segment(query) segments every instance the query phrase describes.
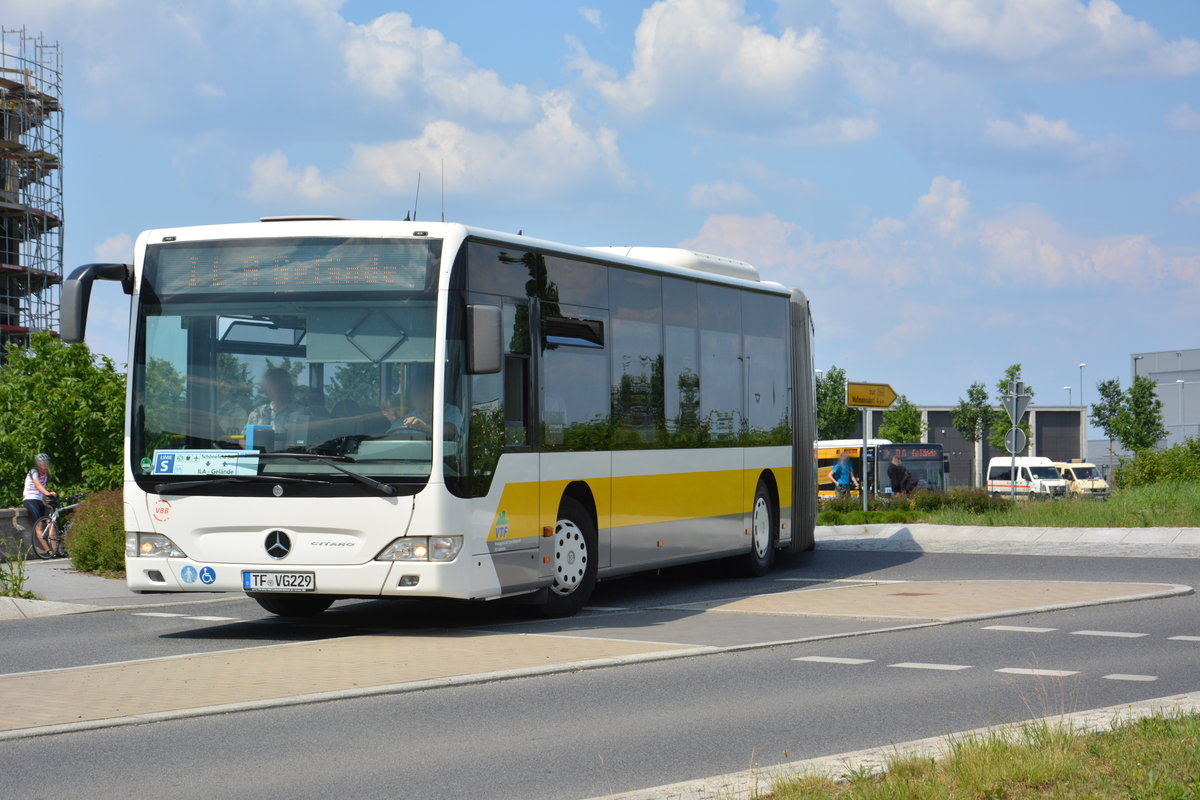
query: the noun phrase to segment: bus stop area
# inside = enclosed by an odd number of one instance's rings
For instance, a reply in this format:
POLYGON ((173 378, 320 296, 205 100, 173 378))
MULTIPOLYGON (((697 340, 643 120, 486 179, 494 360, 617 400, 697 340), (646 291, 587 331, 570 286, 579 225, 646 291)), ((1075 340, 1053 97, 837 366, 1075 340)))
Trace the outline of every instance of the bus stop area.
MULTIPOLYGON (((144 628, 144 635, 195 641, 203 638, 218 650, 152 658, 83 664, 53 671, 54 693, 41 691, 51 672, 17 672, 0 676, 0 739, 242 710, 483 682, 805 642, 1039 611, 1189 594, 1191 587, 1160 583, 1006 580, 891 581, 844 579, 777 578, 749 584, 760 591, 732 597, 636 608, 589 607, 575 617, 553 620, 532 619, 519 612, 480 615, 479 605, 452 604, 430 608, 412 601, 342 601, 323 616, 301 621, 263 617, 257 606, 239 597, 167 608, 133 604, 107 612, 128 616, 121 624, 144 628)), ((75 603, 76 613, 96 608, 75 603)))

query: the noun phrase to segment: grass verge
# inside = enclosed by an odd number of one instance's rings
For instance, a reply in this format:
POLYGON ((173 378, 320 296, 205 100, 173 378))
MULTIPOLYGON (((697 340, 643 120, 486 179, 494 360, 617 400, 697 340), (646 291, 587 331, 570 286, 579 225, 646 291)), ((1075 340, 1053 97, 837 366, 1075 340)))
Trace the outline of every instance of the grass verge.
POLYGON ((1098 800, 1200 798, 1200 716, 1153 716, 1101 733, 1078 733, 1041 723, 1026 726, 1018 736, 999 736, 958 743, 945 758, 897 758, 880 774, 853 774, 841 784, 825 777, 808 777, 777 782, 769 796, 773 800, 879 800, 965 798, 992 800, 1011 798, 1094 798, 1098 800))
POLYGON ((821 525, 903 524, 924 522, 951 525, 1061 527, 1200 527, 1200 482, 1169 482, 1115 491, 1109 500, 1077 497, 1069 497, 1059 500, 997 500, 981 503, 977 492, 953 491, 936 501, 933 496, 873 503, 870 511, 853 510, 843 501, 824 504, 817 521, 821 525))

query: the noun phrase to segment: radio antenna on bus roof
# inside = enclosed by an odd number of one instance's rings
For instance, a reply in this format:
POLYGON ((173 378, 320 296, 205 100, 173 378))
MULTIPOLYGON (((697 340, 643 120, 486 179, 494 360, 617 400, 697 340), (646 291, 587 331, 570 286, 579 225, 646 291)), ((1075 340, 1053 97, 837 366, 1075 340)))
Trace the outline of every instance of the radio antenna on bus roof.
POLYGON ((419 201, 419 194, 421 178, 421 174, 419 170, 416 188, 416 193, 414 201, 413 217, 413 221, 415 221, 417 216, 417 209, 419 201))

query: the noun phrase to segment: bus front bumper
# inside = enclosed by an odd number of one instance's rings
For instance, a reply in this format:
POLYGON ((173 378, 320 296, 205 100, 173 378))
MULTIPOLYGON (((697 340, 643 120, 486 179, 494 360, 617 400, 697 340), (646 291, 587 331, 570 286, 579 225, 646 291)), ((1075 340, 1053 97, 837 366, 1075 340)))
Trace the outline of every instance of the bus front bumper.
POLYGON ((149 557, 126 557, 127 585, 133 592, 244 592, 261 590, 248 588, 247 577, 256 573, 283 574, 311 574, 314 588, 307 593, 353 597, 394 596, 438 597, 469 599, 479 594, 471 592, 466 560, 461 557, 451 562, 370 561, 364 564, 342 565, 314 564, 268 564, 204 563, 187 558, 149 557))

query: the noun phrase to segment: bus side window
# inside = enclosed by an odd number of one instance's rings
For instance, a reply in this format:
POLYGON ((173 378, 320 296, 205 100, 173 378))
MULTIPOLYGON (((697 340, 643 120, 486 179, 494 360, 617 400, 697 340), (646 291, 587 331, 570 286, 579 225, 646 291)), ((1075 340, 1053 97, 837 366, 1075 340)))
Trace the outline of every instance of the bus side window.
POLYGON ((1011 480, 1011 468, 1007 467, 990 467, 988 478, 989 482, 1003 482, 1011 480))

